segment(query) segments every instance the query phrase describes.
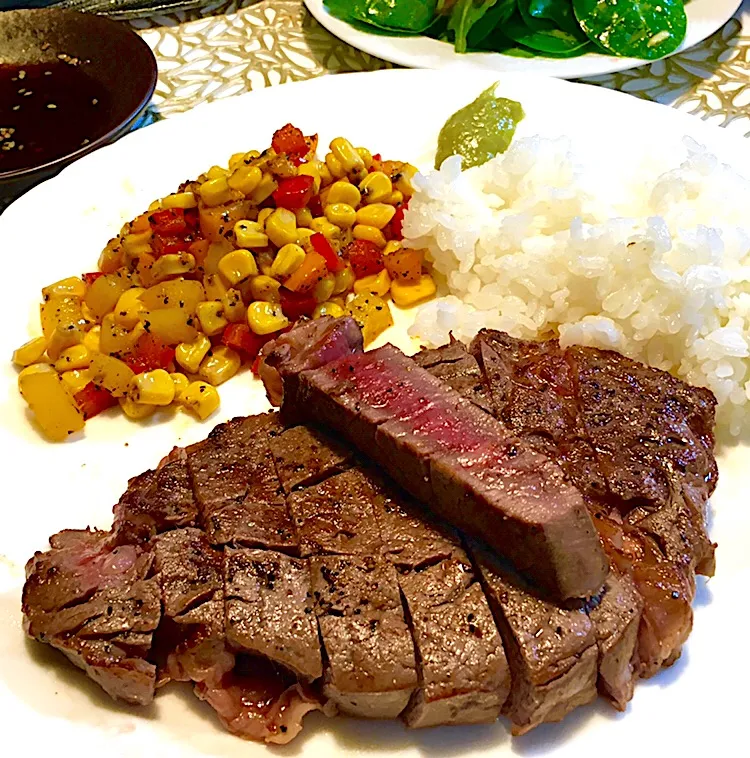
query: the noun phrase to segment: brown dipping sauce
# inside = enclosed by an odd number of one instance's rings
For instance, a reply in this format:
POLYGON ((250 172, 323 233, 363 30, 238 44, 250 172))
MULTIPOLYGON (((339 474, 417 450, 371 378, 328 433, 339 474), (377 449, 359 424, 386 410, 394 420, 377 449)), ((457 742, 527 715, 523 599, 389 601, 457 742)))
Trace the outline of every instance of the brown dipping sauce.
POLYGON ((57 61, 24 65, 0 65, 0 172, 12 171, 40 166, 75 151, 101 135, 109 122, 110 102, 105 89, 85 72, 86 62, 61 55, 57 61))

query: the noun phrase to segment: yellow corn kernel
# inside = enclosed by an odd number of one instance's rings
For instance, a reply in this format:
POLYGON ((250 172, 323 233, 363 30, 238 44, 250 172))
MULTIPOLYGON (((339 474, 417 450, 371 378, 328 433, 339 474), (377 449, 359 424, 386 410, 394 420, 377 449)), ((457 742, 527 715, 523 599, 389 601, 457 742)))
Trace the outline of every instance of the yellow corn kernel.
POLYGON ((206 173, 206 179, 212 180, 224 178, 228 175, 229 171, 221 166, 213 165, 206 173))
POLYGON ((360 171, 365 168, 365 164, 362 158, 349 141, 341 136, 333 140, 330 144, 330 148, 334 156, 340 163, 345 171, 349 173, 360 171))
POLYGON ((312 162, 302 164, 298 168, 298 175, 303 175, 310 176, 314 179, 313 190, 314 194, 318 194, 321 187, 321 175, 316 163, 312 162))
POLYGON ((273 213, 275 209, 273 208, 265 208, 260 210, 258 214, 257 223, 261 226, 261 230, 265 232, 265 224, 267 220, 273 213))
POLYGON ((362 181, 359 186, 361 192, 365 202, 369 204, 373 203, 386 202, 392 192, 392 183, 390 177, 382 171, 375 171, 367 175, 362 181))
POLYGON ((403 246, 401 242, 396 240, 388 241, 383 251, 383 255, 389 255, 399 251, 403 249, 403 246))
POLYGON ((321 188, 329 186, 334 180, 334 178, 329 169, 326 161, 317 161, 315 164, 317 168, 320 175, 321 181, 321 188))
POLYGON ((339 159, 331 152, 325 156, 325 164, 332 179, 340 179, 345 177, 347 173, 339 159))
POLYGON ((227 181, 230 188, 238 190, 244 194, 248 195, 258 188, 263 178, 263 173, 259 167, 242 165, 235 169, 227 181))
POLYGON ((277 280, 270 276, 264 275, 260 275, 253 278, 250 284, 250 291, 251 295, 254 300, 275 303, 280 302, 280 291, 281 283, 277 280))
POLYGON ((235 153, 230 156, 228 163, 229 170, 233 171, 239 167, 244 164, 245 157, 245 153, 235 153))
POLYGON ((229 323, 223 312, 223 306, 221 302, 215 301, 206 301, 198 304, 196 308, 196 313, 203 333, 209 336, 214 336, 221 333, 229 323))
POLYGON ((226 381, 235 375, 241 366, 241 359, 239 354, 230 348, 225 346, 220 346, 211 349, 201 364, 198 374, 204 380, 215 386, 219 385, 226 381))
POLYGON ((92 357, 88 350, 82 343, 63 350, 54 365, 56 370, 60 372, 77 369, 86 369, 91 363, 92 357))
POLYGON ((373 157, 371 153, 367 148, 361 147, 357 147, 356 150, 362 160, 364 164, 365 169, 369 170, 372 165, 373 161, 373 157))
POLYGON ((138 420, 146 418, 152 415, 155 411, 157 406, 133 401, 129 396, 119 398, 118 402, 122 410, 127 417, 134 420, 138 420))
POLYGON ((158 283, 174 276, 181 276, 194 270, 195 268, 195 259, 193 255, 189 253, 182 252, 175 254, 168 254, 160 256, 153 264, 151 268, 151 274, 153 283, 158 283))
POLYGON ((263 232, 263 228, 261 223, 247 220, 239 220, 234 227, 234 233, 236 242, 239 247, 251 249, 266 247, 269 241, 267 236, 263 232))
POLYGON ((169 374, 174 386, 174 401, 179 401, 182 394, 187 388, 189 386, 190 382, 188 378, 185 374, 178 372, 174 372, 169 374))
POLYGON ((277 189, 278 184, 274 177, 271 173, 264 173, 260 182, 250 195, 252 202, 258 205, 264 202, 277 189))
POLYGON ((306 228, 297 228, 297 235, 296 244, 303 246, 315 233, 312 229, 306 228))
POLYGON ((155 200, 150 203, 148 207, 148 212, 152 212, 160 209, 161 208, 161 204, 160 200, 155 200))
POLYGON ((149 230, 143 232, 126 234, 122 239, 122 245, 123 249, 126 254, 126 259, 130 260, 146 253, 150 253, 152 250, 151 242, 153 233, 149 230))
POLYGON ((205 205, 211 207, 221 205, 228 202, 232 199, 231 191, 226 176, 222 176, 217 178, 210 178, 201 184, 198 190, 205 205))
POLYGON ((47 342, 46 351, 48 356, 51 360, 56 361, 64 350, 68 348, 82 343, 85 333, 79 327, 73 326, 66 327, 58 326, 50 336, 47 342))
POLYGON ((196 381, 189 384, 180 396, 179 401, 183 407, 197 415, 199 419, 204 420, 214 412, 219 407, 220 399, 217 390, 211 385, 201 381, 196 381))
POLYGON ((246 314, 246 307, 242 299, 242 295, 240 291, 236 289, 229 289, 221 299, 221 303, 225 318, 231 323, 238 323, 244 321, 246 314))
POLYGON ((335 284, 335 279, 333 274, 328 274, 321 279, 315 286, 313 290, 313 294, 317 302, 320 303, 327 301, 333 295, 333 291, 335 284))
POLYGON ((353 227, 352 234, 355 239, 370 241, 378 246, 378 247, 383 248, 386 246, 387 242, 382 232, 376 227, 362 224, 358 224, 353 227))
POLYGON ((129 395, 132 402, 155 406, 165 406, 171 404, 175 395, 175 385, 169 373, 163 369, 156 369, 138 374, 131 380, 129 395))
POLYGON ((271 267, 271 274, 275 277, 288 277, 297 270, 304 260, 306 254, 303 248, 296 244, 285 244, 278 252, 271 267))
POLYGON ((333 294, 338 295, 349 291, 353 286, 355 279, 354 271, 350 266, 346 266, 344 269, 334 274, 334 285, 333 294))
POLYGON ((394 207, 390 205, 382 203, 374 203, 359 209, 356 213, 356 220, 358 224, 371 226, 381 230, 391 221, 396 212, 394 207))
POLYGON ((43 288, 42 293, 44 300, 54 296, 63 296, 74 297, 82 299, 86 293, 86 286, 83 280, 78 277, 67 277, 43 288))
POLYGON ((83 339, 83 345, 88 349, 90 353, 100 352, 101 348, 100 339, 101 341, 101 326, 94 326, 86 333, 83 339))
POLYGON ((273 333, 285 328, 289 323, 279 304, 262 301, 254 301, 248 306, 247 315, 248 324, 252 331, 259 335, 265 335, 273 333))
POLYGON ((357 211, 350 205, 341 203, 326 205, 324 212, 326 218, 330 223, 334 224, 342 229, 347 229, 355 224, 357 217, 357 211))
POLYGON ((218 274, 212 274, 204 276, 203 283, 207 300, 220 300, 227 291, 227 287, 218 274))
POLYGON ((221 258, 218 265, 219 273, 232 285, 236 285, 250 277, 258 274, 258 269, 254 256, 247 250, 242 249, 230 252, 221 258))
POLYGON ((87 369, 75 369, 62 372, 60 375, 68 388, 73 395, 82 390, 91 382, 91 372, 87 369))
POLYGON ((368 294, 359 294, 347 303, 345 310, 347 314, 353 317, 362 331, 364 346, 368 345, 393 324, 392 314, 387 302, 379 297, 368 294))
POLYGON ((412 180, 418 171, 418 169, 414 166, 405 162, 402 167, 394 184, 394 188, 402 193, 404 197, 411 197, 415 191, 412 182, 412 180))
POLYGON ((402 192, 396 190, 392 192, 388 198, 383 201, 395 206, 404 203, 404 196, 402 192))
POLYGON ((355 208, 360 204, 362 197, 359 189, 347 181, 337 181, 328 188, 325 202, 329 204, 344 203, 355 208))
POLYGON ((114 319, 116 323, 128 329, 133 329, 141 319, 146 309, 144 304, 140 297, 146 290, 140 287, 135 287, 125 291, 119 298, 114 309, 114 319))
POLYGON ((273 243, 280 248, 287 244, 294 243, 297 237, 297 227, 296 216, 292 211, 282 208, 277 208, 270 214, 265 223, 265 232, 273 243))
POLYGON ((317 217, 319 218, 314 218, 310 225, 311 231, 323 234, 329 240, 337 239, 341 233, 341 229, 324 217, 317 217))
POLYGON ((402 283, 395 279, 391 284, 391 295, 395 303, 401 307, 408 307, 431 297, 436 293, 436 285, 431 275, 427 274, 422 274, 420 281, 415 284, 402 283))
POLYGON ((31 408, 41 429, 51 440, 62 441, 71 434, 82 429, 85 422, 83 414, 77 406, 69 388, 52 366, 45 364, 34 364, 23 369, 18 376, 18 387, 22 395, 31 408))
POLYGON ((182 192, 178 193, 174 193, 162 198, 161 204, 163 208, 174 208, 189 209, 197 207, 197 199, 193 192, 182 192))
POLYGON ((335 318, 339 318, 345 314, 344 308, 338 303, 331 301, 326 301, 316 306, 313 312, 313 318, 320 318, 326 316, 331 316, 335 318))
POLYGON ((295 212, 297 227, 309 227, 313 219, 313 215, 309 208, 302 208, 295 212))
POLYGON ((201 363, 211 348, 211 342, 205 335, 201 334, 192 343, 181 343, 176 346, 175 353, 175 359, 178 365, 188 372, 193 374, 197 372, 201 363))
POLYGON ((122 361, 114 357, 102 354, 96 354, 92 357, 91 368, 91 381, 110 392, 114 397, 121 397, 127 394, 134 373, 130 367, 122 361))
POLYGON ((24 367, 40 361, 47 347, 47 341, 42 335, 29 341, 14 351, 12 359, 16 365, 24 367))
POLYGON ((389 291, 391 287, 391 279, 386 269, 376 274, 364 277, 355 281, 353 287, 354 292, 358 295, 361 294, 370 294, 380 297, 384 297, 389 291))

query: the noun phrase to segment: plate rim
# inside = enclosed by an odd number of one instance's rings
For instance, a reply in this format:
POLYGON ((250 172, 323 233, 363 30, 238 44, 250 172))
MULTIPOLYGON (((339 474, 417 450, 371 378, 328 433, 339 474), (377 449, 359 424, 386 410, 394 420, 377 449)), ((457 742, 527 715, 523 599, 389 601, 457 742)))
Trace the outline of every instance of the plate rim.
MULTIPOLYGON (((623 58, 596 53, 589 53, 575 58, 561 59, 538 57, 530 60, 549 62, 549 70, 541 71, 517 69, 503 69, 502 65, 497 67, 487 65, 486 60, 509 61, 519 62, 524 59, 497 53, 469 53, 464 57, 454 53, 444 63, 440 55, 433 56, 434 65, 430 65, 430 61, 420 61, 424 56, 399 51, 400 43, 405 40, 428 40, 427 36, 405 37, 371 34, 361 31, 330 15, 324 5, 324 0, 302 0, 308 11, 323 28, 338 39, 351 46, 372 56, 396 65, 418 68, 448 68, 459 67, 473 69, 487 69, 502 73, 536 73, 562 79, 573 79, 606 75, 646 66, 659 61, 648 61, 632 58, 623 58), (574 63, 578 61, 601 61, 602 65, 595 70, 577 70, 574 63), (553 63, 563 69, 555 74, 553 63), (388 42, 385 50, 381 47, 383 39, 388 42), (342 36, 340 32, 350 30, 342 36)), ((711 24, 691 37, 690 2, 687 6, 688 16, 688 30, 686 38, 675 52, 658 60, 663 60, 686 51, 699 44, 723 27, 734 15, 744 0, 728 0, 732 9, 729 15, 713 29, 711 24)), ((429 40, 437 45, 449 45, 437 40, 429 40)))

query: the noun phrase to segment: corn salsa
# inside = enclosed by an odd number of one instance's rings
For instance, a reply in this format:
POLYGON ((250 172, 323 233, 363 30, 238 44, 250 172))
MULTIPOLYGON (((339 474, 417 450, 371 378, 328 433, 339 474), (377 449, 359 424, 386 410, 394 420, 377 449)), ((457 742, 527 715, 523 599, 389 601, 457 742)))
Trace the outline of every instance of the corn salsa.
POLYGON ((403 215, 413 191, 414 165, 382 158, 340 136, 332 141, 323 159, 317 157, 318 139, 288 124, 274 134, 270 149, 232 155, 227 167, 215 166, 158 201, 123 227, 101 252, 97 270, 58 281, 42 289, 41 334, 14 351, 13 362, 20 367, 19 390, 33 411, 40 429, 50 440, 63 440, 84 427, 85 421, 111 407, 119 407, 131 420, 149 417, 160 408, 179 407, 204 420, 219 407, 218 387, 247 365, 256 373, 261 347, 301 319, 350 314, 359 322, 367 345, 393 323, 388 298, 404 308, 433 296, 436 285, 425 268, 423 251, 401 247, 403 215))

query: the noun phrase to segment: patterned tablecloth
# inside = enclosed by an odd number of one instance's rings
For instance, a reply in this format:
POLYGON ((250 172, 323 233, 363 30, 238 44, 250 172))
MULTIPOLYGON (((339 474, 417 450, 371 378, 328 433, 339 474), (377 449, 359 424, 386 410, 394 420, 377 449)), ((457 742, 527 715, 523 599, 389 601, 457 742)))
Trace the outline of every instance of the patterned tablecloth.
MULTIPOLYGON (((331 73, 380 69, 391 65, 357 50, 327 33, 308 13, 300 0, 227 0, 207 3, 201 10, 131 21, 157 55, 160 74, 153 106, 143 123, 190 109, 198 104, 256 89, 331 73)), ((746 0, 734 16, 722 29, 698 46, 679 55, 634 70, 585 80, 591 83, 614 88, 685 110, 718 124, 750 136, 750 0, 746 0)))

